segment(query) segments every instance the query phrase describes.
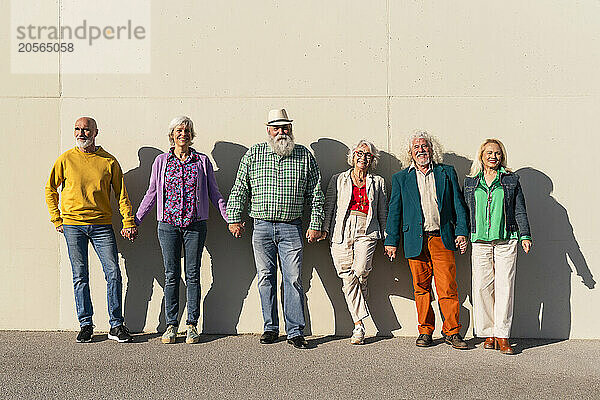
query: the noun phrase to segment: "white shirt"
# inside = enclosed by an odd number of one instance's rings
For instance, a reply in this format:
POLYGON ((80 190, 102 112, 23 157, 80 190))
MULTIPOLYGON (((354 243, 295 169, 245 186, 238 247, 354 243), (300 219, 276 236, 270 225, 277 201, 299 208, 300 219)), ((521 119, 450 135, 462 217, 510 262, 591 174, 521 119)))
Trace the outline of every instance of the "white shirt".
POLYGON ((437 199, 437 195, 435 183, 435 178, 433 172, 433 163, 430 163, 429 167, 426 173, 421 172, 415 165, 413 161, 409 169, 414 168, 416 171, 417 182, 420 196, 422 211, 424 217, 423 228, 425 232, 440 230, 440 217, 437 199))

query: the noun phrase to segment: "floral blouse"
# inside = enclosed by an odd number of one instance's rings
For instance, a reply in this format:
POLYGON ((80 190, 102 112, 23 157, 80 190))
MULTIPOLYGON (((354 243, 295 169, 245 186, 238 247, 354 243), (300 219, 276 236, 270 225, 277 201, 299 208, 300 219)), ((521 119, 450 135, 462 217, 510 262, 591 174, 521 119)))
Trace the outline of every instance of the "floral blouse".
POLYGON ((179 160, 174 154, 174 149, 171 148, 167 160, 165 175, 164 198, 164 222, 180 227, 187 227, 195 220, 196 187, 198 175, 198 171, 195 164, 199 159, 197 153, 193 149, 185 161, 179 160))

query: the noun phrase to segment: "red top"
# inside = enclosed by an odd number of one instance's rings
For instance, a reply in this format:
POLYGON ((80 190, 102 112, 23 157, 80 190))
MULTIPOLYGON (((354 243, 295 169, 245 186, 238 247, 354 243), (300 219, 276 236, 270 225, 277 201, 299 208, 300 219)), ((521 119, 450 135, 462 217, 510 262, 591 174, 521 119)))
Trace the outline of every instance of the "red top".
POLYGON ((352 194, 350 202, 349 210, 356 210, 364 213, 368 213, 369 207, 369 201, 367 197, 366 189, 366 185, 361 188, 359 188, 353 184, 352 190, 352 194))

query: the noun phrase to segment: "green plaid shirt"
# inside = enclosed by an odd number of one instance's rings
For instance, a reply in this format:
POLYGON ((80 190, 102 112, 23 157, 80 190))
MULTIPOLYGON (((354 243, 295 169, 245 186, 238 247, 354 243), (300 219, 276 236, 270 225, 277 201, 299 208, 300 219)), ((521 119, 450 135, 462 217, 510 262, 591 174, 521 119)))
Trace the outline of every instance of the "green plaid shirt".
POLYGON ((321 230, 324 214, 323 208, 324 196, 321 187, 321 180, 319 168, 314 157, 306 147, 296 144, 290 156, 282 157, 276 154, 267 143, 261 143, 253 146, 248 150, 241 160, 236 179, 227 204, 228 223, 237 223, 241 221, 244 207, 250 197, 250 217, 270 221, 290 221, 302 217, 305 201, 312 206, 309 229, 321 230))

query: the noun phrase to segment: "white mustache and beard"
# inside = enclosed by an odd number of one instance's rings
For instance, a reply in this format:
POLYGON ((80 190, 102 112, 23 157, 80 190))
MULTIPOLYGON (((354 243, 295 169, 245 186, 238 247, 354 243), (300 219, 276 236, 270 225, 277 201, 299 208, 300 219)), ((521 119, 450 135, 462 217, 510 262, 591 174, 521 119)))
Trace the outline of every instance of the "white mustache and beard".
POLYGON ((425 166, 430 164, 430 156, 428 152, 426 151, 422 152, 419 152, 415 154, 415 161, 417 165, 421 166, 425 166), (423 155, 426 157, 419 157, 423 155))
POLYGON ((278 155, 282 157, 286 157, 291 154, 295 146, 293 134, 290 132, 288 135, 284 134, 280 134, 275 137, 270 136, 272 135, 267 134, 268 138, 268 142, 272 150, 278 155))
POLYGON ((94 142, 94 138, 78 138, 80 137, 76 138, 76 143, 77 147, 81 149, 85 149, 91 146, 94 142))

